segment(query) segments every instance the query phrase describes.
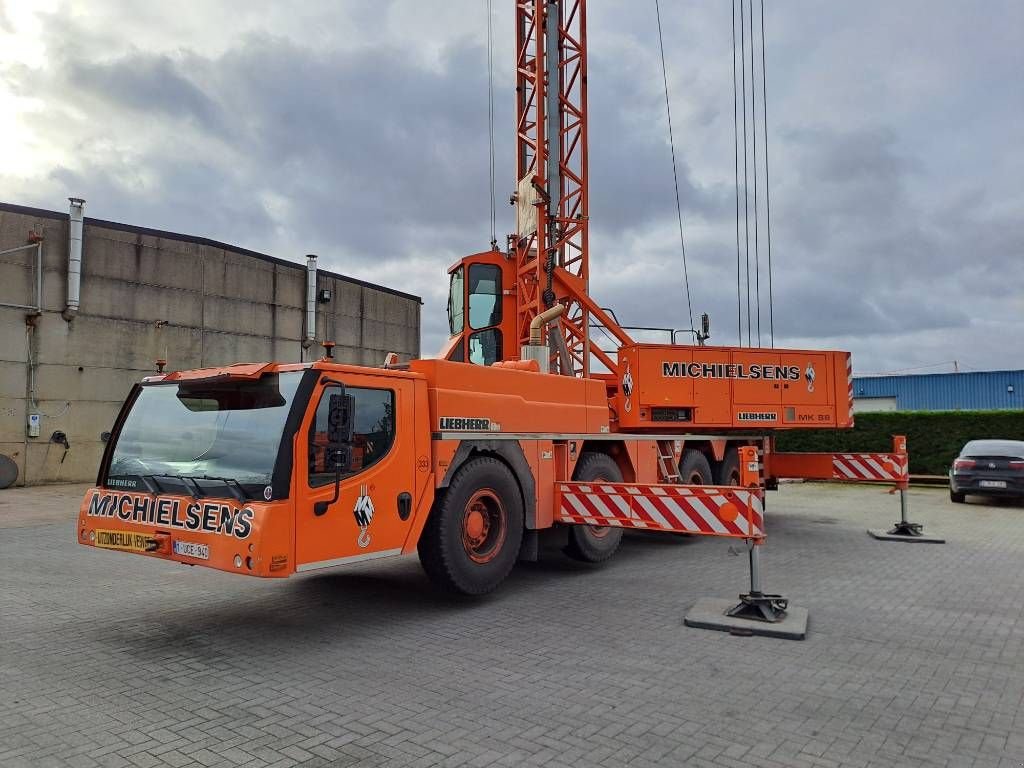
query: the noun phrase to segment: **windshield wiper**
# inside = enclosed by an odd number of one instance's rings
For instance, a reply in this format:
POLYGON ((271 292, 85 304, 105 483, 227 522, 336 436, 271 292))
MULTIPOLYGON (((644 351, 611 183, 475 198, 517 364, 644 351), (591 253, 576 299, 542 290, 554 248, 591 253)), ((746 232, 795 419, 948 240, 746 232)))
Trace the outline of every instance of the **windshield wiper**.
POLYGON ((194 498, 201 498, 205 496, 200 486, 189 477, 185 476, 166 474, 152 474, 139 476, 155 485, 158 493, 163 493, 167 492, 161 483, 160 478, 165 480, 177 481, 192 489, 190 494, 194 498))
MULTIPOLYGON (((243 503, 247 501, 250 497, 241 484, 236 479, 230 478, 205 475, 201 476, 182 476, 182 478, 194 481, 199 480, 209 480, 222 482, 236 500, 243 503)), ((196 483, 197 488, 200 486, 196 483)))
POLYGON ((164 489, 159 482, 156 475, 138 475, 139 479, 143 482, 149 492, 155 495, 164 493, 164 489))
POLYGON ((205 491, 198 481, 205 480, 221 482, 235 500, 244 503, 253 498, 237 480, 230 478, 205 475, 199 476, 164 474, 150 474, 137 476, 144 482, 151 493, 160 494, 170 492, 168 486, 175 484, 181 484, 194 499, 206 498, 210 495, 205 491))

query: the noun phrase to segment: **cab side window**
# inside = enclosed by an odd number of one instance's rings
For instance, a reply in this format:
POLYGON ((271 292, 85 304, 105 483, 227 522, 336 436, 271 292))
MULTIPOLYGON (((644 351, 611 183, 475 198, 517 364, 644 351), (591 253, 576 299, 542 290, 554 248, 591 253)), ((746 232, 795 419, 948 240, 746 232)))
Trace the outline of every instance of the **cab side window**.
POLYGON ((448 311, 450 330, 452 336, 462 331, 464 319, 464 288, 463 267, 461 266, 452 273, 450 280, 450 290, 448 302, 448 311))
MULTIPOLYGON (((344 391, 354 399, 353 430, 351 470, 342 476, 347 477, 364 471, 379 461, 389 452, 395 438, 395 393, 391 390, 349 387, 344 391)), ((327 449, 329 397, 339 392, 337 387, 327 387, 322 392, 308 438, 309 484, 314 487, 334 483, 335 471, 327 449)))

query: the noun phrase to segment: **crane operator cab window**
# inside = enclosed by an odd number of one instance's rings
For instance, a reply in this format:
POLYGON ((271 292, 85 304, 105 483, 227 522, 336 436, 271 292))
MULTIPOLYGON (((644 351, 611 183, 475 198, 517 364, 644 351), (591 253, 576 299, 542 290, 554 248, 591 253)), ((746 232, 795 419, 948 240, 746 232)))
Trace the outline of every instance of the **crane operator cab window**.
POLYGON ((464 280, 464 267, 461 266, 452 273, 448 308, 451 335, 464 331, 466 350, 458 349, 450 359, 481 365, 490 365, 502 359, 502 335, 499 326, 502 319, 502 298, 501 269, 498 265, 475 263, 468 266, 468 280, 464 280))

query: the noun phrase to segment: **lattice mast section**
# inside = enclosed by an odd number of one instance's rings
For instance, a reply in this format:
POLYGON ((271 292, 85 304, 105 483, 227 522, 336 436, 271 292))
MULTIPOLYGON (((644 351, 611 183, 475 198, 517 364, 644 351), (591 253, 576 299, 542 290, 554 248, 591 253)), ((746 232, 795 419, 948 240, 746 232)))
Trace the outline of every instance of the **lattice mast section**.
POLYGON ((557 337, 551 340, 555 363, 563 374, 588 376, 590 371, 589 311, 580 298, 587 295, 589 285, 588 242, 586 29, 585 0, 516 0, 517 144, 517 228, 513 240, 517 271, 517 327, 520 345, 528 342, 530 322, 536 315, 560 301, 565 307, 557 337))

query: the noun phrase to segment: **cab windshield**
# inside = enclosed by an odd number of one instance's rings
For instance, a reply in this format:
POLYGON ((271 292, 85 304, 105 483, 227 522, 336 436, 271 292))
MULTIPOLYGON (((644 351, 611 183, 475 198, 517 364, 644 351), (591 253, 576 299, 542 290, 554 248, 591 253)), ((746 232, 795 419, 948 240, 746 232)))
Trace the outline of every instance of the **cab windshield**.
POLYGON ((132 488, 147 487, 157 492, 186 492, 194 495, 233 496, 241 499, 258 497, 270 483, 284 427, 302 371, 266 374, 255 380, 201 381, 143 385, 116 439, 111 458, 107 481, 110 486, 132 488))

